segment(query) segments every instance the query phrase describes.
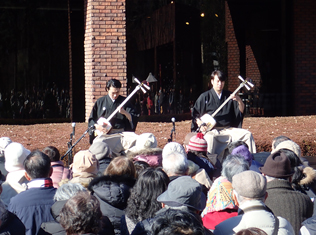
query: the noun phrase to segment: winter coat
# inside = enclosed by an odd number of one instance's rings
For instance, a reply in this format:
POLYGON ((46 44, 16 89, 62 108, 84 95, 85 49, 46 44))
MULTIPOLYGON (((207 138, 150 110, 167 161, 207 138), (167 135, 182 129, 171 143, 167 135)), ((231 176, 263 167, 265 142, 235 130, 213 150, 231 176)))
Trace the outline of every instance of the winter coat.
POLYGON ((97 177, 97 175, 91 173, 85 172, 80 172, 82 173, 77 173, 73 175, 73 178, 68 182, 74 183, 78 183, 85 187, 86 188, 88 187, 91 181, 97 177))
POLYGON ((50 208, 54 203, 53 198, 57 189, 53 187, 46 187, 44 188, 32 188, 20 193, 11 199, 10 203, 8 207, 8 210, 17 215, 18 218, 22 221, 25 226, 26 230, 26 235, 31 235, 36 234, 39 230, 42 223, 53 220, 53 218, 50 212, 50 208))
POLYGON ((69 168, 64 167, 64 163, 61 161, 57 161, 55 162, 51 162, 51 167, 52 165, 53 171, 51 177, 51 178, 53 182, 53 186, 56 188, 60 187, 58 183, 63 179, 71 179, 72 177, 72 173, 70 169, 69 171, 69 168))
POLYGON ((304 221, 303 220, 302 226, 300 230, 300 234, 303 235, 312 235, 316 234, 316 216, 314 216, 310 218, 304 221))
POLYGON ((101 211, 103 215, 108 217, 113 225, 114 229, 116 235, 120 234, 120 222, 121 216, 125 214, 124 210, 127 205, 127 201, 130 195, 130 189, 135 185, 135 179, 129 177, 123 176, 111 176, 105 175, 92 180, 88 188, 92 193, 99 200, 100 204, 101 211))
POLYGON ((1 216, 0 234, 22 235, 25 235, 25 227, 24 225, 18 217, 14 214, 6 210, 1 216))
POLYGON ((60 219, 59 215, 63 207, 67 201, 68 200, 64 200, 62 201, 57 201, 52 205, 51 209, 51 213, 54 219, 54 220, 47 222, 42 223, 41 227, 39 231, 38 235, 50 234, 57 235, 66 235, 66 231, 64 229, 60 224, 60 219))
POLYGON ((6 180, 2 185, 2 192, 0 196, 5 205, 8 206, 10 202, 10 199, 20 193, 26 190, 28 181, 25 177, 25 171, 23 170, 17 170, 19 171, 14 171, 7 174, 7 176, 6 180))
POLYGON ((289 181, 276 179, 267 183, 267 188, 268 196, 265 203, 272 211, 276 216, 280 216, 288 220, 294 228, 295 234, 299 234, 300 227, 302 222, 313 215, 313 203, 307 195, 293 189, 289 181))
POLYGON ((112 159, 113 158, 109 158, 108 157, 98 160, 99 162, 99 169, 98 176, 103 176, 105 171, 112 159))
POLYGON ((205 169, 206 172, 211 179, 213 176, 214 166, 212 164, 206 157, 202 156, 198 156, 193 153, 189 151, 187 154, 187 158, 192 161, 196 164, 201 168, 205 169))
MULTIPOLYGON (((235 234, 241 230, 252 227, 255 227, 263 230, 269 235, 274 235, 274 230, 276 223, 276 218, 273 214, 265 205, 262 201, 256 200, 250 200, 241 204, 240 207, 239 215, 228 219, 219 224, 215 227, 214 234, 217 235, 231 235, 235 234), (249 210, 252 208, 254 210, 249 210)), ((285 219, 281 217, 277 217, 279 222, 277 234, 280 235, 295 235, 294 231, 290 223, 285 219)))

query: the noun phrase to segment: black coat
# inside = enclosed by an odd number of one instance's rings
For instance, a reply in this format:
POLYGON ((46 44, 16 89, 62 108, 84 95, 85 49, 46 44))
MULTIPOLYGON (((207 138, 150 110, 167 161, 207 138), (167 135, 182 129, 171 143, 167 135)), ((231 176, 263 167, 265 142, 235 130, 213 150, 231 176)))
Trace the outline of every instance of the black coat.
MULTIPOLYGON (((91 126, 97 123, 98 119, 101 117, 108 118, 125 99, 126 98, 122 96, 118 96, 114 103, 108 95, 107 95, 98 99, 95 103, 89 117, 88 125, 91 126)), ((131 114, 132 117, 133 125, 131 125, 128 119, 122 114, 118 112, 114 115, 114 116, 110 121, 111 124, 114 129, 119 129, 123 128, 126 131, 134 131, 137 123, 135 122, 138 116, 133 106, 130 102, 127 102, 124 106, 124 108, 127 112, 131 114)))
POLYGON ((0 234, 8 234, 21 235, 25 235, 25 227, 24 225, 18 217, 14 214, 6 210, 2 215, 2 222, 0 226, 0 234))
POLYGON ((67 201, 68 200, 64 200, 62 201, 58 201, 53 204, 51 208, 51 213, 54 219, 55 220, 43 223, 42 223, 41 227, 38 233, 38 235, 50 234, 59 235, 66 235, 66 232, 63 227, 59 224, 60 219, 59 215, 63 207, 67 201))
MULTIPOLYGON (((219 99, 216 93, 213 88, 201 94, 198 99, 197 99, 193 108, 192 116, 192 120, 191 131, 195 131, 197 128, 196 118, 202 117, 205 113, 212 115, 224 101, 229 98, 231 92, 223 89, 221 99, 219 99)), ((235 127, 242 128, 243 114, 240 112, 238 102, 231 100, 229 100, 225 106, 216 114, 214 118, 216 121, 216 127, 235 127)))
POLYGON ((124 210, 127 205, 127 201, 130 195, 130 189, 135 185, 135 179, 129 177, 123 176, 101 176, 91 181, 88 188, 94 196, 96 196, 100 203, 101 211, 103 215, 108 217, 113 225, 115 234, 120 234, 120 222, 121 216, 125 214, 124 210))
POLYGON ((105 158, 98 160, 99 162, 99 169, 98 176, 103 176, 104 174, 104 172, 108 166, 112 159, 112 158, 105 157, 105 158))

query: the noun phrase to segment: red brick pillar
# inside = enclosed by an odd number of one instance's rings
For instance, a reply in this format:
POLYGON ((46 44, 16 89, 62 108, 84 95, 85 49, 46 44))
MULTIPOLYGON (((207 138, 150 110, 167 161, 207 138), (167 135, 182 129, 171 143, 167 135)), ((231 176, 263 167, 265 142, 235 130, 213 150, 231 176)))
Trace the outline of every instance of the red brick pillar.
POLYGON ((294 69, 295 83, 294 87, 295 91, 295 102, 292 106, 295 110, 295 115, 308 115, 316 113, 316 98, 315 100, 316 92, 316 37, 316 13, 315 15, 316 4, 316 0, 293 0, 293 20, 294 46, 293 44, 294 52, 294 69))
POLYGON ((127 73, 126 64, 126 18, 125 14, 126 6, 125 0, 85 0, 85 37, 84 42, 85 64, 85 116, 87 121, 95 101, 106 94, 105 88, 107 80, 114 78, 120 80, 122 83, 121 95, 126 95, 126 77, 127 73))
POLYGON ((252 49, 251 45, 247 45, 245 46, 246 54, 246 74, 245 78, 250 77, 257 87, 259 87, 261 80, 260 70, 259 70, 257 62, 252 49))
POLYGON ((227 51, 228 55, 227 56, 228 59, 227 64, 228 88, 228 90, 234 91, 239 85, 239 80, 237 76, 240 74, 240 53, 236 37, 233 23, 232 18, 229 7, 229 5, 226 0, 225 2, 226 28, 226 33, 227 51))

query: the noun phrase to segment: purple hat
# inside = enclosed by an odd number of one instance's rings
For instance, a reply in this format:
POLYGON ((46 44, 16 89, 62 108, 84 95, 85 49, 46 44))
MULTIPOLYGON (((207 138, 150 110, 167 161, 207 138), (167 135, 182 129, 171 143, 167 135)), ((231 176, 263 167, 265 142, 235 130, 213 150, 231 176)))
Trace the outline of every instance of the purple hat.
POLYGON ((252 162, 253 156, 250 152, 248 148, 246 146, 242 145, 241 145, 237 147, 232 150, 231 154, 233 155, 237 155, 237 154, 242 156, 244 157, 247 162, 248 160, 249 166, 250 166, 252 162))

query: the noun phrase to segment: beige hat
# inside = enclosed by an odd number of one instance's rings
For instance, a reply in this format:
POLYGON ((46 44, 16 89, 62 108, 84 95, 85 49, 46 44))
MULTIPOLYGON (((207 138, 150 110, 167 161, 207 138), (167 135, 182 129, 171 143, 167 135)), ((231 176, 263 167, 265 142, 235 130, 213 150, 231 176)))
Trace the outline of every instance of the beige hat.
POLYGON ((111 157, 111 150, 108 145, 108 144, 102 141, 97 141, 99 142, 92 142, 94 143, 90 146, 89 151, 96 156, 97 159, 100 160, 102 159, 111 157))
POLYGON ((95 156, 88 150, 82 150, 75 154, 72 165, 71 165, 73 173, 80 173, 85 172, 90 173, 97 174, 99 169, 99 163, 95 156))
POLYGON ((293 151, 298 157, 301 157, 301 151, 300 146, 291 140, 288 140, 284 141, 277 145, 275 149, 270 153, 273 154, 279 150, 281 149, 285 149, 293 151))
POLYGON ((237 174, 233 176, 232 181, 232 185, 234 190, 241 196, 248 198, 255 199, 259 199, 265 196, 266 192, 267 183, 266 178, 262 175, 256 172, 251 170, 247 170, 237 174))
POLYGON ((146 149, 157 148, 157 141, 155 136, 151 133, 144 133, 140 135, 139 135, 136 140, 135 146, 129 149, 132 152, 138 152, 146 149))

